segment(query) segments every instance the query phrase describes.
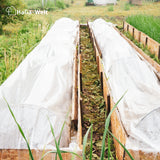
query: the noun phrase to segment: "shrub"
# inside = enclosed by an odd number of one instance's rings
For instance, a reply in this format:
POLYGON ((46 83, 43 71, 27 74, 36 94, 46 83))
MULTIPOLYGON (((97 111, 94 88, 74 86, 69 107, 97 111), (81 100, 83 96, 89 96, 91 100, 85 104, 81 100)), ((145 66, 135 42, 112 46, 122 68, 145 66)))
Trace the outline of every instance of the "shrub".
POLYGON ((23 9, 25 6, 22 0, 11 0, 13 1, 7 0, 1 0, 0 7, 0 22, 3 24, 1 25, 6 24, 10 22, 14 22, 15 19, 18 19, 23 20, 23 15, 8 15, 7 8, 10 9, 7 7, 14 7, 16 9, 23 9))
POLYGON ((129 3, 125 3, 124 8, 125 12, 126 11, 130 10, 130 4, 129 3))
POLYGON ((109 6, 108 9, 108 11, 114 11, 114 10, 113 6, 109 6))
POLYGON ((65 9, 66 7, 63 1, 57 1, 56 3, 56 7, 60 9, 65 9))

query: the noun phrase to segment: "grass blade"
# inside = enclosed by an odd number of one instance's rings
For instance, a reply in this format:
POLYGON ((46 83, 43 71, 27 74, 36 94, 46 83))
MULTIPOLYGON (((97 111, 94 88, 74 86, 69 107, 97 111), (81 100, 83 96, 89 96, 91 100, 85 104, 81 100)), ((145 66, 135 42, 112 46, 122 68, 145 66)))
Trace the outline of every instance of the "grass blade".
POLYGON ((111 153, 110 155, 111 152, 110 147, 110 138, 108 133, 108 160, 110 160, 111 153))
POLYGON ((109 127, 111 114, 112 114, 114 110, 117 106, 126 93, 127 92, 127 90, 117 102, 112 109, 107 118, 105 122, 105 129, 103 135, 102 143, 101 156, 101 160, 104 160, 105 146, 105 141, 107 133, 109 127))
POLYGON ((18 128, 22 136, 26 143, 28 148, 29 154, 31 160, 34 160, 30 147, 28 142, 23 131, 21 127, 17 121, 13 112, 6 99, 4 97, 4 99, 6 102, 9 110, 18 128))
POLYGON ((62 157, 60 149, 56 140, 56 138, 54 132, 53 127, 51 123, 49 118, 48 118, 50 125, 51 131, 54 138, 55 143, 58 155, 60 160, 63 160, 62 157))
MULTIPOLYGON (((60 145, 60 141, 62 136, 62 133, 64 129, 65 123, 66 125, 66 120, 65 120, 63 124, 61 129, 60 134, 58 141, 58 147, 60 145)), ((69 111, 66 116, 66 119, 67 119, 69 115, 69 111)), ((57 154, 56 152, 55 160, 57 160, 57 154)))
POLYGON ((90 144, 90 160, 92 160, 92 156, 93 148, 93 141, 92 143, 93 135, 93 123, 91 123, 91 131, 90 144))
POLYGON ((108 131, 112 136, 123 148, 131 159, 131 160, 135 160, 134 159, 129 152, 121 142, 109 131, 108 131))
POLYGON ((88 135, 92 126, 92 124, 87 131, 84 137, 83 142, 83 150, 82 154, 83 156, 83 160, 86 160, 85 155, 86 146, 88 137, 88 135))

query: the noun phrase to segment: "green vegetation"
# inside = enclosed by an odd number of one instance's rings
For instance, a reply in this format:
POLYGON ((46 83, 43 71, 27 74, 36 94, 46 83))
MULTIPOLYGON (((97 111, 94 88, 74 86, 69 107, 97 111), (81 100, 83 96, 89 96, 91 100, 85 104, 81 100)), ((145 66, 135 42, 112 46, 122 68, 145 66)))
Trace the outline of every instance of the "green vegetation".
POLYGON ((148 15, 143 15, 139 14, 141 15, 133 15, 126 18, 126 21, 133 26, 139 30, 143 32, 155 40, 160 43, 160 17, 156 17, 148 15))
POLYGON ((114 9, 113 5, 112 5, 108 7, 108 11, 114 11, 114 9))
POLYGON ((127 11, 131 10, 130 9, 131 4, 126 2, 124 6, 124 10, 127 11))
POLYGON ((48 23, 46 23, 42 20, 34 20, 28 17, 25 17, 25 22, 23 22, 23 23, 19 21, 15 24, 10 23, 4 26, 3 29, 3 35, 0 36, 0 84, 2 84, 7 78, 17 67, 30 51, 34 49, 34 48, 39 42, 43 37, 49 28, 52 23, 48 18, 48 23))
POLYGON ((145 46, 141 43, 140 43, 136 40, 134 38, 129 32, 123 32, 126 37, 130 39, 133 43, 141 49, 142 49, 144 53, 145 53, 149 56, 155 61, 159 64, 160 64, 160 59, 158 59, 158 57, 154 54, 152 54, 149 50, 147 46, 145 46))
POLYGON ((0 5, 0 35, 2 32, 2 25, 6 24, 10 22, 13 22, 18 19, 21 20, 23 20, 23 15, 14 15, 15 11, 15 9, 13 8, 8 8, 14 6, 15 8, 20 9, 24 9, 25 5, 22 0, 11 0, 13 1, 7 0, 1 0, 0 5))
POLYGON ((59 9, 63 9, 67 7, 69 7, 72 2, 71 0, 33 0, 35 1, 31 0, 25 0, 26 5, 27 3, 27 8, 30 9, 46 9, 50 11, 53 10, 59 9))
POLYGON ((93 3, 93 0, 89 0, 86 2, 90 3, 93 3))

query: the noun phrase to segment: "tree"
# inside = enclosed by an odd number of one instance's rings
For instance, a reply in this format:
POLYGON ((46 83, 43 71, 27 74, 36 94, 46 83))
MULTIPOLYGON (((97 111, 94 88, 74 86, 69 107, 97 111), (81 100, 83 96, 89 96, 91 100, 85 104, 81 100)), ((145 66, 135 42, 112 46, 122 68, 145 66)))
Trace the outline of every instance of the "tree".
POLYGON ((0 0, 0 23, 3 24, 1 25, 6 24, 10 22, 13 22, 15 18, 16 19, 20 19, 24 16, 21 15, 9 14, 10 13, 6 11, 10 11, 9 10, 11 6, 11 9, 15 8, 16 9, 24 9, 25 5, 23 1, 24 0, 11 0, 13 1, 9 0, 0 0))

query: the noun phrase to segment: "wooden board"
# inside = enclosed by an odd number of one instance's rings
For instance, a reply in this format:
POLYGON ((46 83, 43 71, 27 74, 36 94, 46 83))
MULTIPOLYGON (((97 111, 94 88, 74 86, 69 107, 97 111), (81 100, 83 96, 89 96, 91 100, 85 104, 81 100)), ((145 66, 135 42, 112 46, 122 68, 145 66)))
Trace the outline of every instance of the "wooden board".
POLYGON ((149 37, 148 38, 148 43, 147 44, 148 48, 151 52, 151 53, 155 54, 160 60, 160 44, 149 37))
POLYGON ((77 121, 78 119, 78 48, 77 46, 76 52, 74 57, 73 72, 73 84, 72 99, 72 115, 71 117, 73 121, 77 121))
MULTIPOLYGON (((28 160, 30 159, 28 150, 24 149, 18 149, 20 150, 12 149, 3 149, 5 150, 0 150, 0 159, 3 160, 28 160)), ((47 151, 43 152, 43 151, 36 150, 32 150, 32 155, 33 153, 34 160, 40 160, 41 158, 47 151)), ((72 154, 68 153, 62 153, 62 156, 63 160, 71 160, 73 156, 72 154)), ((55 158, 56 154, 54 153, 50 153, 42 160, 55 160, 55 158)), ((75 160, 80 160, 80 158, 76 157, 75 156, 75 160)), ((76 154, 80 154, 82 153, 78 153, 76 154)), ((57 159, 59 160, 59 156, 57 159)))
POLYGON ((140 42, 145 46, 147 46, 148 40, 148 36, 142 32, 141 31, 140 38, 140 42))
POLYGON ((135 28, 134 29, 134 39, 138 41, 139 43, 140 41, 140 34, 141 32, 135 28))

